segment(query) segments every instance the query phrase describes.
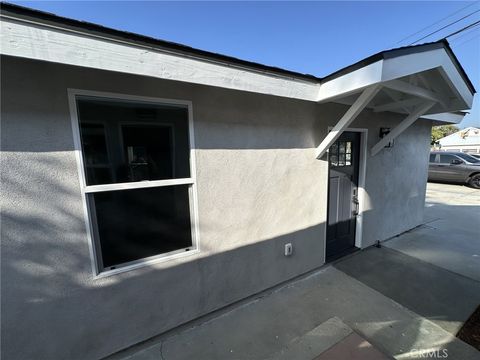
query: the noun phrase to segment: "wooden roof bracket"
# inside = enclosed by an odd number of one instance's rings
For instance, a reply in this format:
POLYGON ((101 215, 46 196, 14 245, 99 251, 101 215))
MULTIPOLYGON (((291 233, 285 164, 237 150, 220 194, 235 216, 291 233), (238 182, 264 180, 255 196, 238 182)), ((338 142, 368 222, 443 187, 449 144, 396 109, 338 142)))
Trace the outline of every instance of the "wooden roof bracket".
POLYGON ((343 132, 355 119, 361 112, 369 103, 375 96, 381 88, 381 84, 375 84, 364 89, 360 95, 343 116, 332 129, 323 140, 316 150, 316 158, 319 159, 324 155, 327 150, 340 136, 343 132))
POLYGON ((431 108, 435 105, 436 101, 427 101, 418 106, 402 121, 384 137, 376 144, 372 147, 370 152, 372 157, 377 154, 391 141, 397 137, 411 125, 420 117, 423 115, 431 108))

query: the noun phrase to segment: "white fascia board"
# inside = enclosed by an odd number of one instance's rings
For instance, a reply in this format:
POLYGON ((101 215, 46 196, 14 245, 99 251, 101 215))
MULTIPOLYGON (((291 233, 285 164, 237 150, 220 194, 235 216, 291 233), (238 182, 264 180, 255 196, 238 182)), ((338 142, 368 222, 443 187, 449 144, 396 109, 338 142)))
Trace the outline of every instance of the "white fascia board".
POLYGON ((443 48, 434 50, 410 54, 384 60, 384 65, 382 71, 382 81, 388 81, 429 70, 438 68, 443 78, 454 92, 463 102, 466 108, 471 108, 473 101, 473 95, 468 88, 463 78, 459 73, 446 51, 443 48))
MULTIPOLYGON (((319 92, 318 102, 334 101, 360 91, 366 87, 379 83, 395 80, 409 75, 416 74, 433 69, 439 69, 444 80, 448 84, 464 105, 462 108, 456 110, 463 110, 471 108, 473 101, 473 96, 469 90, 464 80, 450 58, 445 49, 438 49, 428 51, 409 54, 392 58, 381 60, 321 84, 319 92)), ((439 93, 439 98, 443 95, 439 93)))
POLYGON ((413 53, 384 60, 384 65, 382 71, 382 81, 388 81, 436 68, 441 66, 443 62, 443 55, 446 55, 443 49, 434 50, 417 53, 413 53))
POLYGON ((440 73, 444 79, 449 85, 454 92, 458 97, 464 101, 465 108, 461 110, 472 109, 474 95, 471 92, 464 80, 455 66, 448 55, 445 52, 440 73))
POLYGON ((316 101, 320 85, 299 79, 284 77, 280 75, 258 72, 250 69, 166 52, 146 46, 109 39, 61 28, 52 27, 48 25, 29 22, 18 19, 2 17, 0 34, 1 38, 0 48, 1 54, 18 57, 91 68, 186 82, 244 91, 312 101, 316 101))
POLYGON ((463 119, 465 115, 456 114, 447 112, 447 113, 432 114, 426 115, 421 116, 421 118, 431 120, 447 123, 452 124, 456 124, 460 123, 463 119))
POLYGON ((369 86, 380 82, 382 77, 382 72, 383 60, 381 60, 363 67, 359 69, 333 79, 325 82, 321 84, 317 101, 322 102, 333 101, 338 98, 347 96, 360 91, 369 86))

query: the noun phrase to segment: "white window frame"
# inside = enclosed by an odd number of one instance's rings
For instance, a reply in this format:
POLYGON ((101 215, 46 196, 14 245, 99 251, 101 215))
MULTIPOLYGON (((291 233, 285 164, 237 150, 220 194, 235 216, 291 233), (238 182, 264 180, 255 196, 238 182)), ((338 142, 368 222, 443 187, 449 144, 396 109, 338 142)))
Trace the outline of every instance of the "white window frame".
POLYGON ((198 202, 197 197, 194 134, 193 117, 193 105, 191 101, 183 100, 148 97, 115 93, 94 91, 68 88, 67 90, 73 136, 75 153, 77 164, 83 207, 87 235, 93 275, 96 278, 109 276, 161 262, 197 254, 200 252, 198 220, 198 202), (190 156, 190 177, 186 178, 159 180, 95 185, 87 185, 81 142, 79 122, 76 99, 78 97, 89 97, 122 102, 138 102, 156 105, 175 105, 186 107, 188 111, 189 148, 190 156), (181 249, 170 252, 132 261, 124 264, 119 264, 117 268, 105 270, 102 266, 98 251, 100 243, 94 239, 95 223, 93 216, 94 209, 90 210, 88 203, 88 194, 98 192, 168 186, 172 185, 188 185, 192 246, 187 249, 181 249))

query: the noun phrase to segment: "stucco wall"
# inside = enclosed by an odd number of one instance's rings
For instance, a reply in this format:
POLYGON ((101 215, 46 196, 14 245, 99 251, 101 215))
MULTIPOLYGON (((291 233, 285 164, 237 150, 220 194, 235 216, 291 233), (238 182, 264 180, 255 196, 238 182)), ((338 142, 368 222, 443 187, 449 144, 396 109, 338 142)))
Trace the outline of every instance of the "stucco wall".
MULTIPOLYGON (((187 321, 315 268, 323 264, 327 183, 327 163, 315 160, 314 150, 329 124, 333 124, 346 109, 339 105, 318 105, 306 102, 180 83, 5 57, 2 61, 2 264, 2 353, 7 359, 96 359, 146 339, 187 321), (197 255, 160 263, 102 279, 93 279, 92 274, 67 99, 67 87, 193 101, 201 252, 197 255), (293 242, 294 256, 287 258, 282 255, 285 242, 293 242)), ((394 147, 367 161, 367 191, 369 195, 369 210, 365 215, 365 239, 369 244, 417 225, 421 220, 425 186, 429 123, 416 125, 397 140, 394 147)), ((390 125, 398 120, 390 116, 372 118, 368 113, 351 126, 369 128, 369 147, 377 140, 379 123, 390 125)))
POLYGON ((2 221, 2 311, 3 351, 8 359, 93 359, 106 355, 321 265, 324 257, 323 238, 326 213, 322 200, 326 190, 325 163, 315 160, 312 131, 316 106, 310 103, 116 74, 50 64, 5 58, 2 63, 2 166, 4 203, 2 221), (66 88, 78 88, 193 101, 195 134, 201 254, 159 264, 99 280, 92 277, 67 99, 66 88), (289 258, 283 256, 285 242, 293 242, 295 255, 289 258))
MULTIPOLYGON (((371 157, 370 150, 380 139, 379 134, 381 128, 393 128, 406 116, 389 113, 375 113, 364 110, 350 126, 350 128, 367 129, 367 147, 362 246, 364 248, 397 235, 422 223, 428 170, 428 156, 430 148, 430 142, 431 122, 423 119, 417 121, 396 139, 392 148, 385 148, 376 155, 371 157)), ((328 127, 334 125, 346 109, 340 104, 326 104, 319 107, 318 111, 315 136, 319 136, 317 143, 327 134, 328 127)))
MULTIPOLYGON (((430 140, 431 126, 429 121, 419 120, 396 139, 392 148, 387 148, 372 158, 370 155, 367 161, 365 212, 364 218, 363 247, 374 244, 378 240, 383 241, 415 227, 422 223, 423 218, 428 169, 428 159, 430 148, 430 140)), ((389 120, 379 114, 378 121, 379 127, 387 127, 394 128, 396 120, 389 120)), ((379 139, 379 130, 378 128, 369 133, 368 146, 369 150, 379 139)))

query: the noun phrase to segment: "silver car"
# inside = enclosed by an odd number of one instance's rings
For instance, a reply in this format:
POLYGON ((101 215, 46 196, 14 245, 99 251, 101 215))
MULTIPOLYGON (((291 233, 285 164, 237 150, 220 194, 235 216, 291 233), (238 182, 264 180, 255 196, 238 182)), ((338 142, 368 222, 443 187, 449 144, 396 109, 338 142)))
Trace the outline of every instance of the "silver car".
POLYGON ((480 189, 480 160, 466 153, 458 152, 435 151, 430 153, 430 158, 428 176, 428 181, 440 181, 456 183, 468 184, 476 189, 480 189))

